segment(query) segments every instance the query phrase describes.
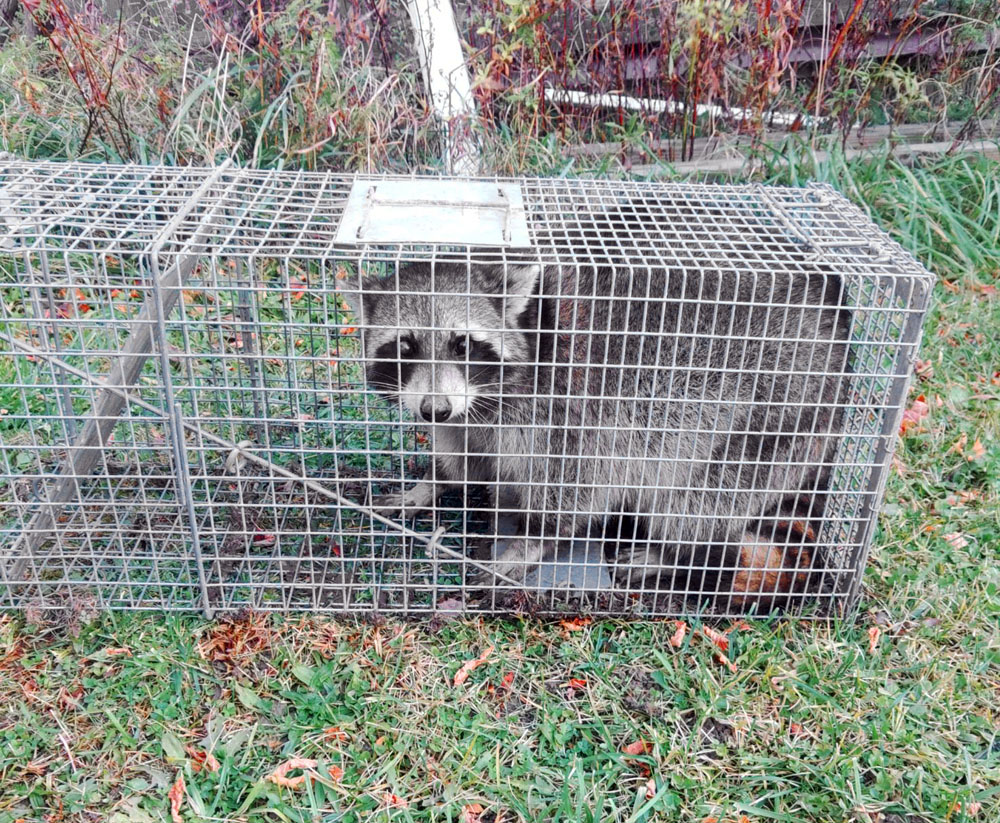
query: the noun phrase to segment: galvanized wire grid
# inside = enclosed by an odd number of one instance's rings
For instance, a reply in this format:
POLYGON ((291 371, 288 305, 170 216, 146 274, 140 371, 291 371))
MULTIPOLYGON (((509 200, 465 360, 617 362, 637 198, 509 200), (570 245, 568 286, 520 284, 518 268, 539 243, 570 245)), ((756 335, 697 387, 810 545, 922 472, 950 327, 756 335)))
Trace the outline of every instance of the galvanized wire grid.
MULTIPOLYGON (((314 173, 17 162, 0 165, 0 606, 56 608, 81 600, 112 608, 366 610, 428 612, 438 609, 567 611, 667 615, 708 609, 721 615, 765 612, 775 606, 811 617, 845 613, 857 596, 932 278, 834 190, 556 180, 495 181, 519 185, 532 246, 519 249, 335 242, 345 204, 356 180, 388 180, 314 173), (508 275, 536 265, 543 272, 605 271, 629 291, 626 337, 641 367, 607 360, 609 330, 560 319, 574 383, 536 387, 523 430, 534 432, 523 478, 503 478, 504 496, 482 488, 451 489, 413 518, 369 507, 374 496, 413 487, 444 440, 365 380, 373 333, 445 339, 418 310, 432 283, 397 294, 415 263, 431 263, 427 280, 464 266, 468 320, 498 289, 484 290, 480 273, 487 262, 508 275), (653 489, 658 514, 682 497, 690 522, 744 522, 738 501, 723 508, 720 480, 699 502, 699 482, 676 488, 683 445, 666 454, 671 405, 684 401, 695 425, 669 438, 699 438, 713 450, 738 436, 729 407, 769 408, 815 447, 811 461, 829 466, 823 488, 778 488, 803 504, 822 499, 822 517, 755 512, 758 542, 735 540, 715 554, 691 540, 631 578, 613 550, 618 535, 580 528, 582 521, 611 522, 609 480, 583 482, 589 458, 553 447, 568 430, 601 420, 607 448, 621 465, 649 465, 633 492, 653 489), (827 432, 802 428, 822 399, 764 395, 784 365, 763 360, 761 341, 737 326, 717 284, 729 277, 752 286, 742 308, 782 322, 768 326, 783 351, 822 344, 787 289, 804 277, 836 285, 850 349, 846 361, 813 367, 835 385, 839 422, 827 432), (674 359, 688 321, 700 328, 750 395, 673 398, 698 369, 674 359), (550 551, 512 572, 492 563, 521 527, 505 492, 523 487, 528 500, 557 500, 538 526, 550 551), (342 297, 358 275, 393 278, 400 314, 378 322, 349 310, 342 297), (677 309, 675 331, 641 327, 666 301, 677 309), (642 293, 665 270, 684 294, 642 293), (603 408, 574 420, 552 409, 603 408)), ((603 295, 575 295, 560 286, 564 305, 600 317, 603 295)), ((751 474, 768 460, 745 445, 734 470, 751 474)), ((450 356, 442 349, 415 358, 434 374, 450 356)), ((467 379, 478 364, 472 356, 458 367, 467 379)), ((664 543, 635 533, 629 545, 664 543)), ((502 333, 480 324, 480 337, 502 333)))

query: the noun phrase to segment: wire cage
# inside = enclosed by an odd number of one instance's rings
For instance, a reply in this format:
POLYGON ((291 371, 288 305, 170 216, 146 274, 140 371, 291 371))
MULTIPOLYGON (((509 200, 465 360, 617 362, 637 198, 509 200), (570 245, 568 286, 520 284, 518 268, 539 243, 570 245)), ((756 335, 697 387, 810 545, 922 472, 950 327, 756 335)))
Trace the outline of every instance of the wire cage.
POLYGON ((320 173, 20 162, 0 163, 0 607, 62 608, 80 603, 127 609, 253 609, 404 612, 532 610, 651 615, 692 613, 838 615, 856 602, 932 281, 929 273, 830 187, 784 188, 576 180, 367 177, 320 173))

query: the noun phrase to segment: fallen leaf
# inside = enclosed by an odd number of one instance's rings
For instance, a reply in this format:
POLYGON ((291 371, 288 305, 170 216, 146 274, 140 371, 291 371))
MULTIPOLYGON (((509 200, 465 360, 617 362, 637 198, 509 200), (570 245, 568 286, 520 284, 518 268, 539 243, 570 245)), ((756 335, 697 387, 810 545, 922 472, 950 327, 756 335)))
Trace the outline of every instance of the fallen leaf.
POLYGON ((478 803, 474 803, 462 807, 462 823, 479 823, 484 807, 478 803))
POLYGON ((654 778, 650 778, 646 784, 645 799, 650 800, 654 798, 656 794, 656 786, 654 778))
POLYGON ((203 769, 208 772, 212 773, 217 772, 220 768, 220 764, 212 752, 198 749, 192 746, 187 746, 186 750, 192 761, 192 772, 197 773, 203 769))
POLYGON ((687 632, 687 624, 679 620, 675 622, 676 629, 669 641, 670 645, 678 649, 682 645, 687 632))
POLYGON ((714 656, 716 661, 720 664, 726 666, 729 671, 734 674, 738 672, 738 668, 735 663, 729 660, 724 653, 717 650, 714 656))
POLYGON ((970 463, 978 460, 985 456, 985 448, 978 437, 974 442, 969 453, 966 454, 966 458, 970 463))
POLYGON ((622 752, 628 755, 636 756, 648 753, 652 751, 652 747, 650 743, 644 740, 640 739, 623 747, 622 752))
POLYGON ((170 802, 170 810, 172 823, 182 823, 182 818, 180 814, 181 805, 185 796, 185 785, 182 773, 178 773, 176 780, 168 793, 168 798, 170 802))
POLYGON ((952 532, 941 536, 952 548, 959 549, 965 548, 969 543, 968 539, 960 532, 952 532))
POLYGON ((913 402, 909 408, 904 411, 900 428, 900 434, 904 435, 912 428, 918 427, 923 419, 929 414, 930 408, 927 403, 925 397, 922 393, 913 402))
POLYGON ((344 773, 343 769, 339 766, 335 765, 332 765, 327 768, 328 773, 332 779, 336 782, 340 782, 342 780, 344 773))
POLYGON ((307 778, 305 774, 293 777, 287 777, 288 772, 299 769, 304 770, 314 769, 318 761, 308 758, 291 758, 274 769, 272 773, 268 775, 266 779, 280 786, 288 788, 297 788, 305 783, 307 778))
POLYGON ((871 626, 868 631, 869 643, 869 653, 873 654, 876 652, 879 642, 881 634, 881 629, 876 626, 871 626))
POLYGON ((515 676, 513 672, 507 672, 503 677, 501 681, 500 687, 506 689, 510 689, 512 685, 515 676))
POLYGON ((587 689, 587 683, 586 679, 580 678, 573 678, 563 685, 571 689, 582 690, 587 689))
POLYGON ((729 641, 727 633, 719 632, 708 626, 703 626, 701 630, 704 635, 722 652, 727 652, 729 647, 729 641))
POLYGON ((341 742, 346 741, 350 738, 343 730, 338 727, 329 727, 323 731, 323 738, 328 741, 339 741, 341 742))
POLYGON ((394 794, 390 793, 385 793, 383 797, 384 802, 390 807, 397 808, 408 808, 408 802, 394 794))
POLYGON ((976 816, 983 806, 979 801, 973 801, 965 804, 958 802, 953 805, 952 810, 958 812, 964 811, 967 816, 976 816))
POLYGON ((464 683, 468 678, 472 671, 487 661, 494 651, 493 647, 487 647, 479 657, 465 662, 454 676, 453 685, 458 686, 464 683))
POLYGON ((575 632, 583 630, 584 628, 592 623, 592 618, 586 617, 580 617, 569 620, 564 620, 560 622, 560 626, 564 629, 565 632, 575 632))
POLYGON ((933 378, 934 372, 932 361, 928 360, 917 360, 915 363, 915 372, 918 377, 923 380, 929 380, 933 378))
POLYGON ((789 733, 793 736, 799 736, 804 735, 805 731, 802 725, 798 723, 792 722, 789 727, 789 733))

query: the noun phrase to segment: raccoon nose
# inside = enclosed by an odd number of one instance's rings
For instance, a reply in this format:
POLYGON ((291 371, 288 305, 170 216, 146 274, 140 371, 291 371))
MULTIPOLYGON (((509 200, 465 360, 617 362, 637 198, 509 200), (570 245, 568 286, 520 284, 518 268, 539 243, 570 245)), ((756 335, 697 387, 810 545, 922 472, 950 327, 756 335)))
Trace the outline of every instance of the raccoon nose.
POLYGON ((447 398, 439 398, 425 397, 422 401, 420 407, 420 412, 421 416, 425 421, 438 423, 447 421, 450 417, 452 413, 452 406, 447 398))

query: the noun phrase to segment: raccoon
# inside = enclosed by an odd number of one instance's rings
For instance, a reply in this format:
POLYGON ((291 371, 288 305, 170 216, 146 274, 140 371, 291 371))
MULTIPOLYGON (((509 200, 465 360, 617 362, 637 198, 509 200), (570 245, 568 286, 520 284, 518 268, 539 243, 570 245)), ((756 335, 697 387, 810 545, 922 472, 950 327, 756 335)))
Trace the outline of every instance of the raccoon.
POLYGON ((427 425, 434 460, 425 477, 410 489, 374 501, 378 507, 410 514, 428 507, 447 488, 456 484, 488 493, 496 507, 521 512, 522 526, 492 567, 509 580, 519 581, 562 540, 601 534, 616 583, 707 596, 734 596, 739 603, 772 603, 777 595, 806 588, 813 561, 809 551, 785 549, 796 542, 805 547, 819 518, 838 432, 850 315, 843 306, 841 278, 813 264, 767 273, 714 267, 689 271, 648 265, 618 266, 596 259, 586 265, 560 266, 536 261, 498 265, 451 261, 414 262, 343 295, 361 325, 369 384, 427 425))

